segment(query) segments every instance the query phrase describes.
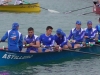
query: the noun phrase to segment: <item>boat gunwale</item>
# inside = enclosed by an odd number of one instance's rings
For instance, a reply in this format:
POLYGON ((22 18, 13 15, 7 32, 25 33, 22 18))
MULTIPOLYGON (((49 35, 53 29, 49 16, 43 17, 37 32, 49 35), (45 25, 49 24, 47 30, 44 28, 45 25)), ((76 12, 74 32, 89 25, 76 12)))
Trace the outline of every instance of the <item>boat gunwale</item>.
MULTIPOLYGON (((34 53, 30 53, 22 52, 17 52, 5 50, 0 50, 0 51, 7 52, 16 53, 29 54, 38 54, 51 53, 62 52, 69 51, 73 50, 73 51, 75 52, 78 52, 76 51, 75 51, 74 50, 80 49, 87 48, 92 48, 90 47, 81 47, 79 48, 71 49, 67 49, 60 51, 47 52, 34 53)), ((95 46, 99 46, 100 48, 100 45, 93 45, 95 46)), ((84 51, 83 50, 83 52, 84 52, 84 51)))

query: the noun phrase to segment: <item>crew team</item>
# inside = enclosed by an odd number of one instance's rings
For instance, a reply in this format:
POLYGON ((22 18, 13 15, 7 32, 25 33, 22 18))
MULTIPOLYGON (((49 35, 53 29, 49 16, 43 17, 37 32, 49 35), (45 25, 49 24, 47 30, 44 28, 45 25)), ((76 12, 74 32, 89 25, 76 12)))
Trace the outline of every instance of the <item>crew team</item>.
MULTIPOLYGON (((7 31, 3 37, 1 38, 1 42, 5 42, 5 41, 8 37, 8 50, 11 51, 18 52, 22 52, 23 47, 26 47, 27 48, 26 52, 29 53, 47 52, 51 52, 55 50, 67 50, 72 48, 76 48, 83 47, 83 46, 82 42, 96 44, 94 43, 98 40, 100 40, 100 24, 96 25, 96 26, 94 29, 92 26, 92 22, 90 21, 87 22, 87 28, 83 29, 81 27, 81 21, 76 21, 76 27, 71 29, 70 33, 68 37, 66 35, 62 29, 58 29, 57 28, 56 33, 57 34, 53 35, 52 34, 53 27, 51 26, 47 26, 46 29, 46 33, 42 34, 38 37, 38 36, 34 34, 34 29, 32 27, 28 28, 28 35, 25 36, 23 40, 23 34, 22 36, 21 32, 18 31, 19 27, 19 24, 17 23, 13 23, 12 28, 12 29, 7 31)), ((99 24, 100 22, 100 17, 99 19, 99 24)))

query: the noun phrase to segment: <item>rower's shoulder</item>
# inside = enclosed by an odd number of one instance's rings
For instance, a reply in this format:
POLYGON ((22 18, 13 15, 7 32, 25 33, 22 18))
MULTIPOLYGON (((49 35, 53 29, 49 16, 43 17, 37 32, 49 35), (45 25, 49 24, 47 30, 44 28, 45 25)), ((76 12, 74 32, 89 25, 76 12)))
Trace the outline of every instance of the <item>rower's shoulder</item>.
POLYGON ((29 35, 25 35, 25 38, 29 37, 27 36, 29 35))
POLYGON ((81 31, 84 31, 83 27, 82 29, 81 27, 81 31))
POLYGON ((72 32, 76 29, 74 28, 72 28, 71 31, 72 32))
POLYGON ((43 33, 41 34, 39 35, 41 36, 45 36, 45 34, 43 33))
POLYGON ((96 32, 96 28, 92 28, 94 32, 95 30, 96 32))
POLYGON ((35 39, 38 38, 40 37, 38 35, 34 35, 35 39))
POLYGON ((22 33, 19 31, 18 32, 21 36, 22 33))
POLYGON ((9 33, 11 30, 6 31, 9 33))
POLYGON ((76 29, 74 28, 71 29, 72 31, 76 29))

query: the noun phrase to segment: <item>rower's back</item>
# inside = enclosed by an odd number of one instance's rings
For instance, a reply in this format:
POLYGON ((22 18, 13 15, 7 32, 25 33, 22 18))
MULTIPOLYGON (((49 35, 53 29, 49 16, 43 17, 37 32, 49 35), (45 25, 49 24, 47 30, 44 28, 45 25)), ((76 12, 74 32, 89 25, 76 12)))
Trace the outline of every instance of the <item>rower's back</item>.
POLYGON ((8 37, 8 49, 9 51, 20 52, 20 48, 21 50, 23 46, 23 39, 22 34, 18 31, 19 25, 18 23, 13 23, 12 28, 12 29, 7 31, 3 37, 2 36, 1 41, 5 41, 8 37))

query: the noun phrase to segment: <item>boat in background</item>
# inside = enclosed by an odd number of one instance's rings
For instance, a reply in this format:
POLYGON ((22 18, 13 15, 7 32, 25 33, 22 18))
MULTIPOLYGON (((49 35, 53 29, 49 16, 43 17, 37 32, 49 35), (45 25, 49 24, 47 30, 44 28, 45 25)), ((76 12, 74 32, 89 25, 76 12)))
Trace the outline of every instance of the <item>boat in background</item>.
POLYGON ((93 3, 94 4, 93 7, 93 12, 96 14, 100 14, 100 5, 98 1, 96 0, 94 0, 93 3))
POLYGON ((86 47, 74 49, 69 50, 65 50, 58 52, 59 51, 55 52, 51 52, 39 53, 28 53, 14 52, 4 50, 0 50, 0 66, 14 65, 16 64, 25 63, 29 63, 35 65, 39 65, 46 64, 50 63, 50 64, 54 63, 58 63, 61 62, 75 59, 80 58, 89 58, 93 56, 95 56, 99 54, 100 57, 100 46, 93 46, 91 47, 86 47))
POLYGON ((39 3, 31 3, 33 4, 29 4, 15 5, 0 5, 0 12, 20 12, 23 13, 21 12, 29 13, 33 13, 31 12, 38 13, 41 11, 39 3))
POLYGON ((94 5, 93 10, 94 13, 99 14, 100 14, 100 6, 96 5, 94 5))

